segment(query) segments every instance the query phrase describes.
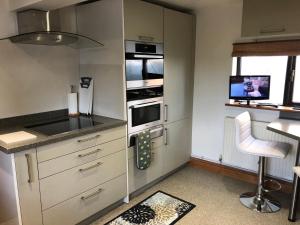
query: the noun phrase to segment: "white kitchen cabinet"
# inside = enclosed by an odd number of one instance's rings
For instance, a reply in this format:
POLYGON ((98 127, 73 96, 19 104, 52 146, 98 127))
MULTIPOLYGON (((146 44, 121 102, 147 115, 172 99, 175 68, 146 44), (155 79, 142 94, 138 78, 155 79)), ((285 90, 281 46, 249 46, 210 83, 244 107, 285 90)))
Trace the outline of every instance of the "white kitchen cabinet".
POLYGON ((190 123, 189 119, 185 119, 166 125, 165 126, 164 140, 165 148, 163 152, 163 174, 166 174, 179 167, 189 161, 190 157, 190 136, 189 127, 190 123))
POLYGON ((139 170, 136 166, 136 160, 134 154, 134 149, 133 147, 129 149, 130 154, 129 155, 128 163, 129 187, 129 192, 131 193, 139 189, 157 179, 163 175, 163 165, 164 161, 163 156, 163 152, 165 149, 163 143, 163 137, 159 137, 152 140, 152 159, 150 167, 145 170, 139 170))
POLYGON ((8 209, 18 222, 14 223, 20 225, 53 225, 57 224, 74 225, 89 217, 126 196, 127 192, 126 137, 126 127, 122 126, 71 139, 24 151, 9 155, 1 152, 0 157, 0 162, 6 161, 0 165, 0 170, 4 172, 0 177, 8 182, 3 183, 4 187, 0 190, 0 196, 3 196, 8 190, 12 193, 6 193, 10 195, 14 202, 7 204, 8 209))
POLYGON ((164 89, 165 117, 166 123, 169 123, 190 117, 192 112, 192 104, 194 61, 194 17, 191 15, 168 9, 164 9, 164 48, 165 58, 164 81, 164 89))
POLYGON ((36 8, 46 10, 51 10, 65 7, 69 6, 82 2, 86 1, 84 0, 10 0, 10 9, 13 11, 19 11, 30 8, 36 8))
POLYGON ((126 185, 126 175, 122 175, 98 186, 88 190, 80 195, 74 197, 70 199, 47 210, 43 211, 44 225, 74 225, 83 220, 86 219, 87 215, 92 215, 124 197, 126 194, 126 189, 124 188, 126 185))
POLYGON ((263 0, 265 1, 257 0, 244 0, 243 5, 242 35, 242 37, 249 37, 268 36, 277 35, 300 34, 300 1, 298 0, 263 0))
POLYGON ((16 179, 19 201, 19 205, 22 221, 22 225, 43 225, 42 219, 40 194, 39 183, 36 149, 30 150, 14 154, 15 171, 16 175, 16 179))
POLYGON ((125 39, 130 40, 150 42, 163 43, 163 7, 142 1, 138 0, 124 0, 124 9, 125 39))

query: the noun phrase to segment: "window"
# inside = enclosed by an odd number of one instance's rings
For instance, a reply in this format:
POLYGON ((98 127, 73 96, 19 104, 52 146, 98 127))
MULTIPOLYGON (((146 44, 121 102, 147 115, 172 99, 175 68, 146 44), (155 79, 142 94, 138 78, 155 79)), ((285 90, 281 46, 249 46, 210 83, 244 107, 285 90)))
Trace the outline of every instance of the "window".
POLYGON ((300 57, 298 56, 297 55, 296 60, 295 71, 293 81, 292 99, 292 103, 296 104, 300 104, 300 57))
POLYGON ((268 56, 266 57, 262 56, 256 57, 253 56, 249 57, 244 57, 240 58, 240 62, 241 63, 237 63, 239 60, 235 59, 233 61, 234 67, 236 64, 236 73, 237 75, 271 75, 270 99, 265 101, 259 101, 262 102, 270 102, 278 104, 282 104, 283 100, 285 85, 287 67, 288 57, 286 56, 268 56), (238 69, 238 64, 240 64, 240 74, 239 74, 238 69))

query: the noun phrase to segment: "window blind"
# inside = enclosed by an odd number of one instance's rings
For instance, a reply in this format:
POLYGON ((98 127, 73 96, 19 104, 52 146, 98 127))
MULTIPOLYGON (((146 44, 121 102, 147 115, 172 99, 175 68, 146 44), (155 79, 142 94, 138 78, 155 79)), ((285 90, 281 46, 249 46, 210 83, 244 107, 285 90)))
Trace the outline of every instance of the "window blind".
POLYGON ((261 42, 239 43, 234 43, 233 46, 233 50, 232 55, 233 57, 252 56, 282 56, 280 55, 291 56, 300 55, 300 40, 287 40, 285 41, 269 41, 261 42))

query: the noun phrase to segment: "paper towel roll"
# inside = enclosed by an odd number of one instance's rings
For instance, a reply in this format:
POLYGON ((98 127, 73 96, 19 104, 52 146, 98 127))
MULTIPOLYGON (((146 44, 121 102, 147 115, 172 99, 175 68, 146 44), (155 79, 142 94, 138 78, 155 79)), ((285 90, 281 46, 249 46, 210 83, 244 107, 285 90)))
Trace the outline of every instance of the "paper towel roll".
POLYGON ((68 96, 68 105, 69 115, 74 116, 74 115, 78 115, 78 110, 77 97, 77 93, 69 93, 68 96))

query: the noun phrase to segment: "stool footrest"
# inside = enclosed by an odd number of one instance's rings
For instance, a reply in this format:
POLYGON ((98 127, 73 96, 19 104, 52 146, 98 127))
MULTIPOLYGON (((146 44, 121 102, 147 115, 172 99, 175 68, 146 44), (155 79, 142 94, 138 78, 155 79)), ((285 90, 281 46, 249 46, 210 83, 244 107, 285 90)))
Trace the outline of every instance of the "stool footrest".
POLYGON ((281 185, 278 181, 271 179, 266 179, 263 184, 262 186, 262 190, 267 193, 271 192, 275 192, 281 190, 282 186, 281 185))

